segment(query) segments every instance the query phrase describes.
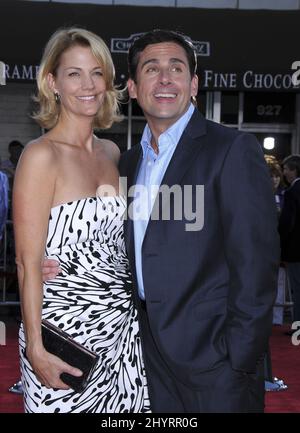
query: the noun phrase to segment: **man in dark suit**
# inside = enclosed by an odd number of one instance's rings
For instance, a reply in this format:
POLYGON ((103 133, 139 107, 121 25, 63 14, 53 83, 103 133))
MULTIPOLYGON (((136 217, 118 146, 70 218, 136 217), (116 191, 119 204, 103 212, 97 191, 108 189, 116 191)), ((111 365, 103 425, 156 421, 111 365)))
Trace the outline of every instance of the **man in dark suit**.
POLYGON ((291 155, 283 160, 283 173, 290 186, 285 192, 284 195, 283 205, 279 222, 279 228, 281 243, 281 255, 282 261, 286 263, 287 270, 291 289, 294 306, 293 307, 293 321, 300 321, 300 155, 291 155))
POLYGON ((128 217, 125 223, 125 237, 136 289, 135 300, 140 315, 141 333, 152 408, 153 412, 240 412, 263 411, 264 384, 262 360, 271 330, 273 304, 276 291, 279 256, 279 241, 277 233, 277 218, 271 183, 260 146, 254 136, 231 129, 206 120, 192 103, 198 93, 198 79, 196 75, 196 54, 189 39, 175 32, 156 30, 144 35, 135 41, 129 52, 129 75, 128 87, 130 98, 136 98, 148 121, 140 144, 121 156, 120 173, 129 180, 128 217), (177 185, 180 187, 173 193, 165 193, 177 185), (154 185, 162 187, 157 194, 154 185))

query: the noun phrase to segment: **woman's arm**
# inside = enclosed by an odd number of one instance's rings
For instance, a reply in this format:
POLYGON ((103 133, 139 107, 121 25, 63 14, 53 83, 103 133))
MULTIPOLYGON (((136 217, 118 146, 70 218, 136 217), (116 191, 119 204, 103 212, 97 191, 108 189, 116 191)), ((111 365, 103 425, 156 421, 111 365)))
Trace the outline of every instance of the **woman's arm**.
POLYGON ((16 258, 18 273, 22 314, 26 339, 26 350, 27 356, 34 370, 41 382, 47 386, 68 389, 58 376, 63 370, 75 375, 80 375, 78 370, 71 367, 58 358, 46 352, 42 344, 41 331, 41 322, 43 295, 43 287, 41 267, 43 262, 47 236, 49 215, 53 200, 57 171, 56 156, 50 144, 45 141, 41 140, 29 144, 23 153, 18 165, 14 182, 13 197, 13 216, 16 250, 16 258))

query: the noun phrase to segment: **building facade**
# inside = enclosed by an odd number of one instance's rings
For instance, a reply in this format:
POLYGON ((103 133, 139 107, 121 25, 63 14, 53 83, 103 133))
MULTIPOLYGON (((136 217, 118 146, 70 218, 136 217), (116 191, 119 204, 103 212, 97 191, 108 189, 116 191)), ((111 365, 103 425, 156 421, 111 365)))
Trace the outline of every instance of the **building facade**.
MULTIPOLYGON (((2 82, 0 86, 0 157, 7 158, 7 144, 15 138, 25 143, 43 133, 30 116, 33 109, 31 97, 35 92, 35 80, 43 48, 53 31, 62 26, 79 25, 98 33, 107 43, 112 53, 117 73, 116 80, 122 86, 126 86, 127 72, 126 57, 129 46, 137 35, 153 28, 168 28, 182 31, 191 37, 197 49, 200 81, 198 106, 206 117, 234 128, 254 133, 263 146, 266 138, 274 138, 274 148, 263 150, 268 154, 274 154, 279 160, 291 153, 300 153, 300 98, 299 94, 300 68, 300 58, 297 47, 299 36, 300 0, 213 0, 109 1, 92 0, 87 2, 72 1, 5 1, 0 2, 0 41, 0 61, 3 69, 2 82)), ((139 107, 131 100, 121 106, 125 116, 123 122, 102 133, 117 142, 123 151, 138 142, 145 122, 139 107)))

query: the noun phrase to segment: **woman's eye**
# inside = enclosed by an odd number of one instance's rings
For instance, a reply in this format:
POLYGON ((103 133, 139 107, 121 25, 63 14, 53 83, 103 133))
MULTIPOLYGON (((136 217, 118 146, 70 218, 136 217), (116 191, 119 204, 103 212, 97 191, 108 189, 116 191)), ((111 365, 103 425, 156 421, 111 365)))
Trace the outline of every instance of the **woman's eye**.
POLYGON ((71 77, 74 77, 79 76, 79 73, 77 72, 73 72, 69 73, 70 78, 71 77))
POLYGON ((101 71, 95 71, 94 74, 98 76, 103 76, 103 72, 101 71))

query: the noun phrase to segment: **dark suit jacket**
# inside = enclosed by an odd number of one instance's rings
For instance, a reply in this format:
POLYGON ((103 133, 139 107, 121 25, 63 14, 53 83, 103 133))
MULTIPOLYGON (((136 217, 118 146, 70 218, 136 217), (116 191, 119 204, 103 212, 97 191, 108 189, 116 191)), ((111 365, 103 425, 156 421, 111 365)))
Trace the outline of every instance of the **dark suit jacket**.
POLYGON ((282 260, 288 262, 300 262, 300 180, 297 180, 294 185, 286 190, 284 196, 283 206, 279 222, 279 228, 281 243, 281 250, 282 260))
MULTIPOLYGON (((196 109, 179 142, 162 181, 165 185, 204 185, 204 227, 199 231, 186 231, 186 223, 191 223, 184 218, 180 221, 172 218, 172 199, 171 204, 171 221, 149 220, 142 248, 142 262, 145 293, 151 330, 160 353, 178 379, 191 386, 198 386, 203 372, 213 369, 226 359, 230 361, 232 368, 248 372, 255 372, 257 362, 264 352, 271 329, 273 304, 277 285, 277 270, 279 259, 279 239, 277 229, 277 218, 270 178, 260 146, 254 136, 236 131, 206 120, 196 109)), ((134 184, 141 156, 141 146, 136 146, 122 156, 120 163, 121 176, 128 176, 128 187, 134 184)), ((126 220, 125 225, 125 239, 135 281, 135 264, 132 220, 126 220)))

